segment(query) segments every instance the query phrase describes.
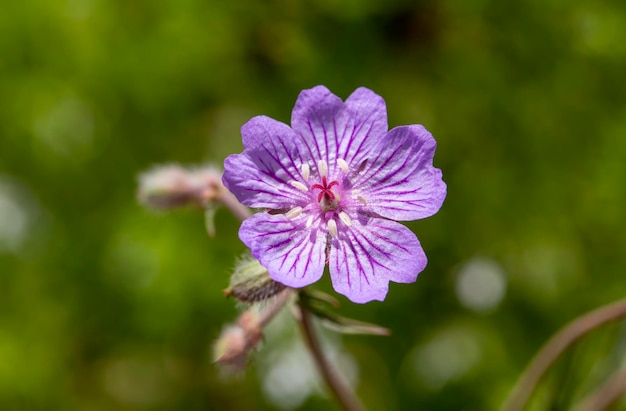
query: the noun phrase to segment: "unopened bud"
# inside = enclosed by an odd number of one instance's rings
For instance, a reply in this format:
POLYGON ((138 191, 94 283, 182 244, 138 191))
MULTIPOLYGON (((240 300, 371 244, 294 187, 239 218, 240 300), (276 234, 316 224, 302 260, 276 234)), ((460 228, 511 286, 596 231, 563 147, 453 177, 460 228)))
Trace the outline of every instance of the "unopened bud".
POLYGON ((283 291, 261 303, 255 304, 241 314, 235 323, 226 327, 214 345, 213 357, 214 361, 234 370, 241 370, 245 367, 246 363, 247 354, 255 349, 261 341, 263 329, 282 309, 285 305, 294 302, 294 289, 283 287, 283 291))
POLYGON ((221 174, 218 170, 208 167, 188 170, 176 165, 159 166, 139 176, 138 199, 144 206, 158 210, 167 210, 178 207, 193 205, 203 207, 216 199, 219 195, 221 174))
POLYGON ((271 279, 266 269, 251 255, 247 255, 238 262, 232 275, 230 281, 230 287, 223 292, 227 296, 232 296, 243 302, 252 303, 263 301, 268 299, 274 296, 286 288, 283 284, 278 283, 271 279))
POLYGON ((236 369, 243 369, 245 366, 247 353, 249 349, 248 339, 244 330, 238 326, 227 326, 222 332, 220 336, 213 346, 213 360, 216 362, 227 364, 236 369))

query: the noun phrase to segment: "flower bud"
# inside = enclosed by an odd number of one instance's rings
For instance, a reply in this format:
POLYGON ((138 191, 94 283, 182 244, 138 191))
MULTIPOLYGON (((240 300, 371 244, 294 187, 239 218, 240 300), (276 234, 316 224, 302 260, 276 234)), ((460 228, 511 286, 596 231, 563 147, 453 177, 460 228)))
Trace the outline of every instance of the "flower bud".
POLYGON ((167 210, 184 206, 196 206, 205 207, 218 198, 221 185, 221 173, 217 170, 210 167, 206 167, 193 170, 188 170, 176 165, 168 165, 155 168, 139 176, 138 200, 145 206, 157 210, 167 210))
POLYGON ((273 297, 253 305, 241 314, 235 323, 224 328, 213 348, 213 357, 214 361, 229 368, 234 371, 241 370, 245 367, 246 363, 247 354, 257 348, 262 339, 263 328, 279 313, 286 304, 291 304, 294 300, 294 290, 283 286, 283 291, 277 294, 273 297))
POLYGON ((266 269, 251 255, 246 255, 237 264, 230 280, 230 286, 223 292, 228 297, 232 296, 243 302, 252 303, 264 301, 274 296, 286 288, 285 286, 271 279, 266 269))
POLYGON ((249 347, 248 339, 245 330, 236 325, 234 326, 227 326, 222 332, 220 336, 213 346, 213 360, 220 363, 227 364, 236 369, 243 369, 245 366, 246 358, 249 347))

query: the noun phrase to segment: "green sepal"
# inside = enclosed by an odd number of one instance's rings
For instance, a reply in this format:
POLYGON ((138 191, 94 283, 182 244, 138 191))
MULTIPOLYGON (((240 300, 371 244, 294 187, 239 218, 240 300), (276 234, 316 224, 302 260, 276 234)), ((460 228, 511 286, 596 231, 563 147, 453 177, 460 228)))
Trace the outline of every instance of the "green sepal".
POLYGON ((358 334, 388 336, 392 333, 389 329, 373 324, 341 316, 329 310, 328 304, 336 308, 340 305, 335 298, 325 293, 318 291, 305 289, 300 291, 300 304, 302 304, 314 315, 318 318, 323 326, 336 332, 347 334, 358 334))
POLYGON ((230 279, 230 284, 228 288, 223 291, 225 296, 229 297, 233 297, 245 303, 255 303, 264 301, 274 296, 287 287, 271 279, 266 269, 253 257, 249 254, 245 254, 236 265, 235 269, 230 279))

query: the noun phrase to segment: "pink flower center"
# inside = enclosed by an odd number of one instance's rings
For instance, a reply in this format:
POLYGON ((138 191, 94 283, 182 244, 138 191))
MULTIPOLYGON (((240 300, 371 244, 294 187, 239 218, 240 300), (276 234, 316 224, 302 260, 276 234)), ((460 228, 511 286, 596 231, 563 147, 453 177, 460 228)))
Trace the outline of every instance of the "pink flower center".
MULTIPOLYGON (((317 172, 322 183, 307 184, 311 176, 311 171, 308 163, 303 163, 300 169, 300 173, 304 182, 295 180, 290 182, 291 186, 305 193, 311 192, 312 194, 317 196, 317 201, 320 207, 321 211, 325 213, 331 211, 341 214, 341 204, 343 195, 346 194, 341 187, 339 180, 328 180, 328 166, 325 160, 319 160, 317 164, 317 172)), ((342 159, 337 159, 337 165, 345 176, 349 175, 349 170, 347 162, 342 159)), ((352 189, 347 193, 364 204, 367 204, 362 195, 356 189, 352 189)), ((302 210, 302 207, 296 207, 288 213, 290 218, 298 216, 302 210)))
MULTIPOLYGON (((352 225, 352 220, 340 204, 345 193, 342 189, 339 180, 334 180, 328 181, 328 166, 325 160, 319 160, 317 164, 318 172, 321 182, 310 185, 304 184, 309 182, 311 171, 308 163, 301 164, 300 172, 304 183, 300 181, 291 181, 289 185, 305 193, 311 192, 315 196, 315 190, 320 190, 317 194, 317 200, 322 214, 320 215, 315 211, 309 210, 305 227, 310 228, 317 217, 326 224, 328 232, 331 236, 337 238, 338 234, 337 222, 341 222, 344 226, 349 227, 352 225)), ((297 218, 303 213, 304 209, 302 206, 296 206, 285 213, 286 217, 293 220, 297 218)), ((357 199, 365 205, 367 204, 365 199, 358 190, 352 188, 349 192, 353 199, 357 199)), ((349 173, 348 165, 344 159, 338 159, 337 164, 346 177, 349 173)))
POLYGON ((322 184, 314 184, 310 187, 311 190, 318 189, 321 191, 318 195, 318 202, 322 202, 323 198, 328 201, 331 202, 336 199, 335 192, 334 194, 331 188, 340 184, 336 181, 327 182, 326 176, 322 176, 322 184))

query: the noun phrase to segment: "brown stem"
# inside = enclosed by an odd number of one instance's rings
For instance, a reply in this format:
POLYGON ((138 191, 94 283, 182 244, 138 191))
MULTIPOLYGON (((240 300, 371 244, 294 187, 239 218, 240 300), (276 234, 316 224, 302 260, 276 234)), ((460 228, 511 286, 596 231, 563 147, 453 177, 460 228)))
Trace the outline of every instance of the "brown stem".
POLYGON ((573 320, 554 335, 539 351, 527 367, 509 395, 500 411, 520 411, 524 408, 534 389, 546 371, 567 348, 587 333, 608 322, 626 317, 626 298, 613 303, 609 304, 587 313, 573 320))
POLYGON ((230 209, 232 213, 242 221, 250 217, 252 213, 249 208, 239 202, 235 196, 220 182, 219 191, 219 197, 221 201, 226 207, 230 209))
POLYGON ((312 319, 312 315, 304 305, 299 304, 300 310, 300 321, 302 333, 312 354, 319 371, 326 383, 328 387, 344 410, 349 411, 364 411, 364 408, 360 401, 341 377, 331 365, 323 353, 319 342, 315 334, 312 319))
POLYGON ((294 295, 294 289, 287 287, 274 296, 267 300, 268 304, 264 308, 259 319, 259 324, 261 328, 268 324, 282 309, 285 305, 294 295))
POLYGON ((574 408, 577 411, 601 411, 607 409, 617 401, 626 391, 626 368, 613 374, 609 380, 598 389, 590 394, 580 402, 578 406, 574 408))

